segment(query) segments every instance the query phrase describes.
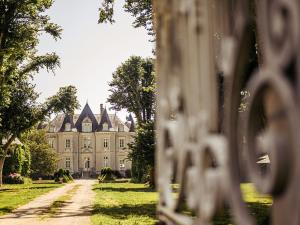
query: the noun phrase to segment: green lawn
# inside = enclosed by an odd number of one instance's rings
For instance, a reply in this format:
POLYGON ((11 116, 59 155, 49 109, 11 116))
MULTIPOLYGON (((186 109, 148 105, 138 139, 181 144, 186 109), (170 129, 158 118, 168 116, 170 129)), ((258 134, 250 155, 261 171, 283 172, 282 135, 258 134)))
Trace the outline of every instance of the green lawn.
MULTIPOLYGON (((94 191, 96 191, 96 199, 94 205, 92 220, 93 225, 153 225, 156 221, 156 215, 155 210, 158 194, 145 187, 143 184, 121 183, 105 183, 103 184, 98 184, 94 186, 94 191)), ((255 189, 252 184, 242 184, 241 187, 244 198, 251 212, 257 219, 257 224, 260 225, 267 224, 269 211, 272 201, 271 197, 258 195, 255 191, 255 189)), ((225 209, 222 213, 215 218, 214 225, 224 225, 233 224, 232 221, 229 209, 225 209)))
POLYGON ((31 184, 3 185, 0 189, 0 216, 10 212, 15 209, 22 205, 23 205, 29 202, 35 198, 56 188, 62 186, 62 184, 50 183, 51 182, 46 182, 44 183, 35 184, 31 184))
POLYGON ((155 210, 158 197, 157 193, 149 189, 142 184, 122 183, 104 183, 102 184, 98 184, 94 186, 94 191, 96 191, 96 198, 94 206, 92 221, 93 225, 151 225, 155 223, 156 219, 156 214, 155 210))
MULTIPOLYGON (((269 224, 269 216, 270 208, 272 204, 272 199, 270 196, 260 195, 256 192, 254 187, 253 184, 247 183, 248 184, 243 184, 242 183, 241 188, 243 195, 243 197, 252 216, 256 218, 257 225, 262 225, 269 224)), ((226 225, 233 224, 230 209, 225 209, 221 214, 216 217, 214 221, 214 225, 226 225)))

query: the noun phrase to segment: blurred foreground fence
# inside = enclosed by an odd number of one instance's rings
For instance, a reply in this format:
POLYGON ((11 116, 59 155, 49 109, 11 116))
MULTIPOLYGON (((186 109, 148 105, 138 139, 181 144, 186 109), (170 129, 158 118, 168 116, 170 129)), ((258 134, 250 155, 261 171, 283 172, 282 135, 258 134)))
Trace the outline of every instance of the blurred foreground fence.
POLYGON ((225 206, 231 210, 235 225, 252 225, 257 224, 243 200, 240 184, 245 177, 254 184, 259 192, 273 196, 273 204, 270 212, 272 224, 281 225, 300 224, 300 193, 299 102, 300 98, 299 77, 299 29, 300 23, 299 12, 300 2, 296 0, 163 0, 154 0, 155 23, 157 38, 158 107, 158 122, 157 182, 160 195, 158 210, 159 218, 162 223, 180 225, 205 224, 213 224, 213 219, 219 209, 225 206), (258 162, 261 157, 270 158, 270 164, 263 170, 258 162))

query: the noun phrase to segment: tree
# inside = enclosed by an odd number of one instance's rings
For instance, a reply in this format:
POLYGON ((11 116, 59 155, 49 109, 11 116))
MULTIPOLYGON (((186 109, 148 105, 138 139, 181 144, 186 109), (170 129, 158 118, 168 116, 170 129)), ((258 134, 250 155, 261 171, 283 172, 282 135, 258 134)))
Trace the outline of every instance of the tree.
POLYGON ((20 136, 24 132, 32 127, 46 116, 54 112, 64 111, 73 112, 74 109, 79 106, 76 96, 76 88, 71 86, 63 88, 54 96, 50 98, 43 104, 38 104, 37 101, 38 94, 34 91, 31 78, 35 74, 41 69, 45 69, 53 71, 59 64, 59 57, 53 53, 42 56, 37 55, 36 47, 39 41, 39 36, 41 32, 45 32, 51 35, 55 39, 60 38, 61 28, 57 25, 50 22, 50 18, 44 12, 50 8, 53 2, 52 0, 4 0, 0 2, 0 101, 0 185, 2 185, 2 175, 3 165, 10 145, 16 137, 20 136), (4 138, 8 141, 3 143, 4 138))
POLYGON ((148 122, 140 124, 136 131, 136 135, 134 137, 134 141, 128 144, 131 151, 129 157, 132 161, 132 176, 137 182, 141 182, 147 180, 149 181, 150 186, 155 187, 154 176, 154 165, 155 159, 154 161, 155 145, 155 132, 154 121, 148 121, 148 122))
POLYGON ((29 131, 23 134, 21 138, 22 143, 23 143, 28 147, 31 157, 32 162, 31 165, 31 177, 35 178, 47 176, 52 175, 56 170, 57 169, 58 155, 54 150, 49 144, 47 140, 45 131, 43 130, 38 130, 34 128, 29 131))
POLYGON ((145 59, 137 56, 131 56, 126 62, 122 63, 113 74, 113 80, 109 84, 111 93, 107 101, 112 105, 112 109, 118 110, 125 109, 129 112, 133 112, 137 120, 138 124, 152 120, 154 116, 155 96, 155 81, 153 59, 149 58, 145 59))
POLYGON ((136 56, 132 56, 128 60, 118 67, 116 71, 113 75, 113 80, 109 83, 111 93, 108 99, 113 109, 118 110, 125 109, 129 112, 133 112, 138 122, 137 124, 138 128, 135 135, 133 143, 129 144, 129 148, 131 149, 130 157, 132 161, 132 176, 136 181, 141 182, 145 180, 146 176, 149 176, 150 185, 154 187, 154 160, 155 138, 154 132, 155 96, 155 81, 153 59, 149 58, 145 59, 136 56))
POLYGON ((13 142, 16 137, 20 137, 24 132, 30 129, 34 126, 39 122, 45 119, 46 116, 55 113, 62 111, 68 113, 72 113, 79 105, 76 96, 76 88, 72 86, 64 87, 59 90, 57 94, 47 99, 46 103, 40 104, 36 102, 38 95, 34 90, 34 86, 27 82, 23 81, 17 81, 17 89, 12 93, 11 98, 11 102, 8 107, 1 111, 2 125, 0 128, 0 138, 8 140, 5 144, 1 143, 0 146, 0 183, 1 185, 2 171, 3 165, 11 143, 13 142))
POLYGON ((38 39, 41 32, 45 32, 51 35, 55 39, 60 38, 61 28, 56 24, 50 22, 50 18, 44 12, 51 7, 53 0, 2 0, 0 3, 0 82, 0 108, 5 107, 10 101, 10 93, 14 90, 10 87, 15 83, 15 81, 29 75, 33 71, 37 72, 41 68, 45 68, 48 70, 52 70, 59 64, 58 57, 54 53, 43 56, 38 56, 37 54, 36 47, 39 43, 38 39))
MULTIPOLYGON (((154 35, 153 24, 152 0, 125 0, 124 8, 126 12, 130 13, 135 19, 132 25, 136 28, 140 27, 144 27, 148 32, 149 35, 154 35)), ((115 21, 113 17, 114 13, 114 6, 115 0, 104 0, 99 10, 99 18, 98 22, 101 23, 114 23, 115 21)))

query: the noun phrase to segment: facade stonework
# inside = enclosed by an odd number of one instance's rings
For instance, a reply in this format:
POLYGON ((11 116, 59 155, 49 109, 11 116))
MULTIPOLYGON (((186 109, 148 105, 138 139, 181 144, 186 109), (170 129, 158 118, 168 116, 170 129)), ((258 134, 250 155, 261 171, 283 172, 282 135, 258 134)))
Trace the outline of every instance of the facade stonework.
POLYGON ((118 118, 116 114, 108 114, 101 104, 100 114, 93 114, 88 104, 86 104, 81 114, 76 114, 72 116, 66 115, 59 115, 50 122, 47 126, 47 136, 49 143, 59 155, 60 159, 58 163, 58 168, 69 170, 72 173, 80 173, 99 174, 103 167, 110 167, 123 173, 128 169, 131 169, 131 163, 128 158, 128 148, 127 144, 132 141, 134 133, 134 123, 132 117, 130 116, 128 121, 124 123, 118 118))

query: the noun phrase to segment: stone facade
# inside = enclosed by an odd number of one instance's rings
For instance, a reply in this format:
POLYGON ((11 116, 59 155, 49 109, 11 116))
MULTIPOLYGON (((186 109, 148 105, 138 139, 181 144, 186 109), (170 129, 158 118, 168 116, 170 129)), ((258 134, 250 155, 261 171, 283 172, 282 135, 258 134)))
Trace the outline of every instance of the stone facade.
POLYGON ((60 157, 58 164, 58 168, 67 169, 72 173, 85 172, 91 174, 100 173, 100 170, 104 167, 110 167, 114 170, 118 170, 123 174, 127 169, 131 169, 131 162, 127 159, 128 155, 128 149, 127 144, 132 141, 134 130, 134 123, 131 115, 126 123, 123 122, 118 118, 116 114, 108 114, 101 104, 100 110, 100 114, 93 114, 88 104, 86 104, 81 114, 76 114, 72 116, 68 115, 57 115, 47 126, 47 137, 50 145, 56 150, 60 157))

